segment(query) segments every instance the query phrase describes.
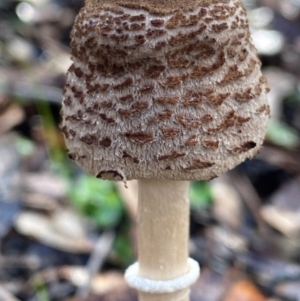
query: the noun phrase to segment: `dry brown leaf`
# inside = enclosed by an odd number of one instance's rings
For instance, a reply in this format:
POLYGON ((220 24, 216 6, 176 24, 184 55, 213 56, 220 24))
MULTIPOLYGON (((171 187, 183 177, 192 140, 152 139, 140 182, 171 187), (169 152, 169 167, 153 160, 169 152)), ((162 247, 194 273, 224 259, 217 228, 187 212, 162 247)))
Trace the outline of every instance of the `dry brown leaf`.
POLYGON ((24 112, 20 107, 15 104, 11 104, 0 116, 0 134, 2 134, 8 131, 20 123, 24 120, 24 112))
POLYGON ((267 301, 266 297, 263 295, 253 283, 247 280, 240 280, 232 285, 224 300, 225 301, 267 301))

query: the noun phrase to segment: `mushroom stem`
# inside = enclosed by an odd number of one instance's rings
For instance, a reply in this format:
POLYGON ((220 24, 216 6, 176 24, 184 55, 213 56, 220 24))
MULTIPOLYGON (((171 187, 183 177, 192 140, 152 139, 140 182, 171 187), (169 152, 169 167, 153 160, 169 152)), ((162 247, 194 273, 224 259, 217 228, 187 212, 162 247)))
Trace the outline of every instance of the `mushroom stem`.
MULTIPOLYGON (((171 280, 184 275, 189 272, 188 259, 189 219, 189 182, 183 181, 152 180, 138 180, 138 187, 139 200, 138 209, 138 248, 139 276, 153 280, 171 280)), ((185 301, 189 300, 189 289, 185 289, 174 293, 158 294, 145 293, 139 292, 140 301, 185 301)))

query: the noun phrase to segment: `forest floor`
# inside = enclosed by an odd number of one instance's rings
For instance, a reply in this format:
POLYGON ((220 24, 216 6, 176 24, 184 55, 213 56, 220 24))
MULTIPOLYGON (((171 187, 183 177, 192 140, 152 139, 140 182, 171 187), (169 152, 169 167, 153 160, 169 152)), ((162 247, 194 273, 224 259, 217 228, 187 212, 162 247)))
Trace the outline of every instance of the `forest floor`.
MULTIPOLYGON (((21 1, 1 0, 0 5, 0 301, 137 301, 136 292, 128 288, 123 278, 124 271, 136 256, 137 182, 131 181, 127 190, 122 185, 99 181, 85 174, 67 157, 63 138, 58 128, 62 89, 64 85, 66 71, 70 64, 69 33, 82 2, 78 0, 35 0, 21 1)), ((225 175, 210 182, 194 182, 191 186, 191 210, 190 255, 201 265, 201 278, 192 286, 191 301, 300 301, 300 94, 299 90, 300 60, 300 6, 291 1, 266 1, 248 1, 250 20, 255 33, 265 34, 257 45, 271 90, 269 96, 272 112, 272 117, 264 147, 255 159, 245 162, 225 175), (273 34, 276 42, 269 50, 263 41, 273 34)))

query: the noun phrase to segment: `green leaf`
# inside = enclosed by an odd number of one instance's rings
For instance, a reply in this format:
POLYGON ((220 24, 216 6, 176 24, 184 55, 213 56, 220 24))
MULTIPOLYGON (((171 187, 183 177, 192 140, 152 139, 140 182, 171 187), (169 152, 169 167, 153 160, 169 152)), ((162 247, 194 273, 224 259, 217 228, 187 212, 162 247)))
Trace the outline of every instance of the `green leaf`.
POLYGON ((206 207, 210 205, 212 201, 211 191, 210 187, 208 183, 204 181, 201 181, 197 182, 193 182, 191 183, 190 196, 190 200, 192 209, 199 210, 206 207))
POLYGON ((125 267, 126 267, 133 262, 134 256, 133 248, 132 244, 128 235, 128 231, 125 232, 127 233, 120 233, 116 238, 114 246, 114 249, 116 253, 117 260, 125 267))
POLYGON ((71 201, 76 208, 83 214, 93 219, 96 224, 101 228, 109 228, 113 227, 118 224, 123 213, 123 207, 119 197, 116 191, 114 184, 110 182, 100 180, 88 175, 84 175, 71 185, 68 195, 71 201))
POLYGON ((270 120, 268 127, 267 132, 266 138, 275 144, 286 147, 287 148, 294 148, 298 146, 299 144, 299 138, 297 132, 286 124, 282 122, 274 120, 270 120))
POLYGON ((15 144, 17 150, 20 155, 24 156, 28 156, 32 154, 34 150, 34 143, 30 140, 22 137, 18 137, 15 144))

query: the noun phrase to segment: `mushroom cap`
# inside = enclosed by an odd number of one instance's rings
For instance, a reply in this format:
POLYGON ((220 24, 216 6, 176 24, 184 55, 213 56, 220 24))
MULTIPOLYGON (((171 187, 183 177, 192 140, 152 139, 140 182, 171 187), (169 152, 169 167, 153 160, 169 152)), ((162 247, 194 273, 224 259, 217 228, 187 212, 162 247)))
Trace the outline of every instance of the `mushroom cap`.
POLYGON ((182 8, 182 1, 174 0, 170 10, 159 4, 167 1, 150 0, 148 6, 145 1, 123 0, 118 1, 98 0, 87 2, 78 15, 71 34, 72 59, 73 63, 69 69, 63 95, 62 126, 70 156, 87 172, 99 178, 113 180, 147 179, 152 178, 175 180, 208 180, 220 175, 246 159, 254 156, 262 145, 270 112, 266 97, 268 90, 267 83, 260 71, 261 64, 257 57, 255 48, 252 44, 245 9, 239 0, 191 0, 182 8))

